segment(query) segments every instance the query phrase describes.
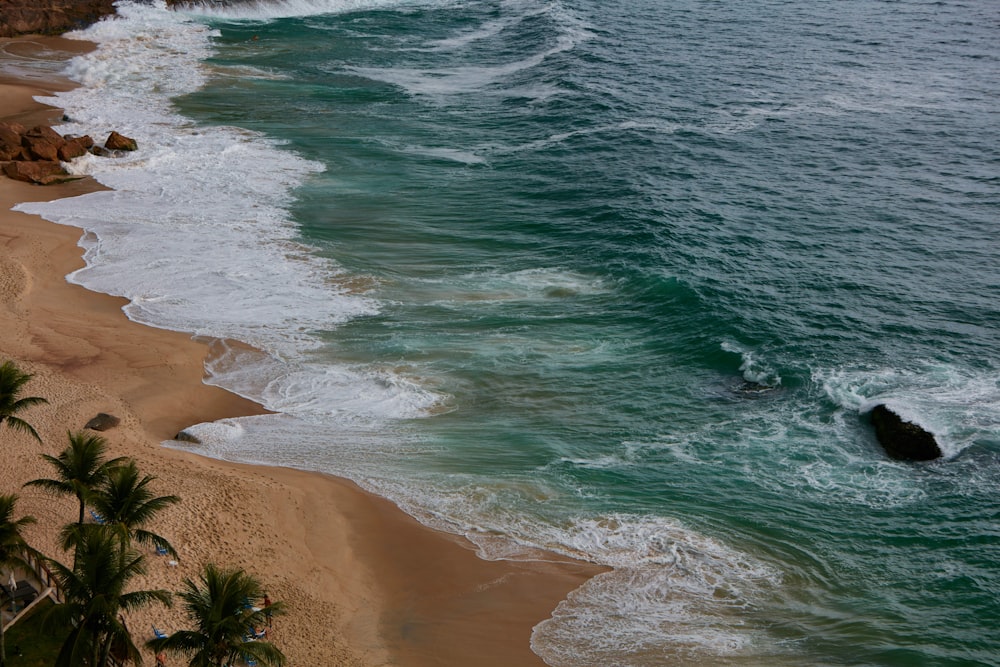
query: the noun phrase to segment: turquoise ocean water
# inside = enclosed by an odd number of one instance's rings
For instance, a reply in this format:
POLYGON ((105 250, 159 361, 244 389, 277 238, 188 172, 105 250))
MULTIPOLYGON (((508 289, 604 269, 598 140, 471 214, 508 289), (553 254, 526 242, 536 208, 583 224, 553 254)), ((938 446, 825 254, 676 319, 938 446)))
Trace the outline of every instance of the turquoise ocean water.
POLYGON ((102 133, 111 125, 141 142, 138 154, 115 161, 87 159, 73 167, 116 188, 77 200, 20 207, 86 230, 87 267, 70 279, 129 299, 128 316, 150 324, 251 343, 258 353, 216 342, 212 381, 255 399, 281 414, 199 426, 205 455, 328 471, 355 479, 433 526, 470 536, 485 558, 530 558, 541 547, 614 567, 575 592, 533 633, 532 648, 553 666, 742 665, 1000 665, 1000 357, 1000 12, 994 2, 764 0, 756 3, 564 0, 287 0, 171 12, 158 5, 120 4, 122 17, 77 34, 101 45, 68 71, 86 86, 56 98, 71 120, 62 131, 102 133), (947 455, 939 462, 912 465, 887 460, 863 414, 880 401, 936 433, 947 455))

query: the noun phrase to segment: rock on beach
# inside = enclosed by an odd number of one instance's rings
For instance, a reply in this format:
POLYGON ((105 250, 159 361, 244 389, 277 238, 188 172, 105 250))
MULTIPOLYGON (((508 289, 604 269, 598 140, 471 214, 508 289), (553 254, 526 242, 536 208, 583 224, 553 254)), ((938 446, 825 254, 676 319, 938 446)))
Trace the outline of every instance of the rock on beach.
POLYGON ((0 122, 0 160, 4 174, 13 179, 44 185, 74 179, 62 166, 61 162, 68 162, 89 152, 102 156, 118 156, 123 151, 133 151, 138 149, 136 140, 114 131, 109 135, 104 147, 95 146, 93 139, 87 135, 76 137, 70 135, 62 136, 48 125, 39 125, 28 129, 17 123, 0 122))

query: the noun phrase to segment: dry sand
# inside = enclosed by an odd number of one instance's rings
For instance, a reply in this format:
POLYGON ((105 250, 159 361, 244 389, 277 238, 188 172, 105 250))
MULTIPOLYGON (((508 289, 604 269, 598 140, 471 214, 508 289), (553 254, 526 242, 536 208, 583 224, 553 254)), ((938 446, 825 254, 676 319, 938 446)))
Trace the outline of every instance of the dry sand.
MULTIPOLYGON (((68 430, 78 430, 99 411, 120 416, 121 425, 105 433, 112 455, 134 457, 143 472, 156 476, 156 492, 181 496, 181 502, 165 511, 153 530, 168 538, 180 554, 178 567, 150 552, 145 587, 179 590, 184 577, 195 577, 202 562, 242 567, 260 577, 273 599, 285 603, 288 614, 276 619, 270 638, 285 652, 291 665, 498 666, 543 665, 529 648, 530 631, 571 591, 600 570, 577 562, 491 562, 480 560, 465 539, 429 530, 391 504, 345 480, 287 469, 231 464, 161 447, 161 443, 189 424, 262 412, 258 405, 201 382, 210 346, 185 334, 149 328, 129 321, 120 310, 125 301, 69 284, 63 277, 83 264, 77 243, 82 231, 9 210, 14 203, 72 196, 99 188, 91 179, 43 188, 0 178, 0 360, 11 359, 34 375, 25 392, 50 401, 23 414, 39 431, 44 444, 6 428, 0 430, 5 463, 0 470, 0 491, 21 493, 20 511, 39 518, 29 534, 33 544, 59 560, 54 534, 76 516, 75 501, 20 488, 24 481, 51 475, 39 453, 57 454, 66 444, 68 430)), ((31 99, 71 85, 51 74, 18 68, 19 59, 63 60, 87 44, 55 38, 0 39, 0 118, 31 124, 56 121, 62 113, 31 99)), ((150 608, 128 619, 138 644, 152 637, 151 624, 169 632, 185 625, 180 609, 150 608)))

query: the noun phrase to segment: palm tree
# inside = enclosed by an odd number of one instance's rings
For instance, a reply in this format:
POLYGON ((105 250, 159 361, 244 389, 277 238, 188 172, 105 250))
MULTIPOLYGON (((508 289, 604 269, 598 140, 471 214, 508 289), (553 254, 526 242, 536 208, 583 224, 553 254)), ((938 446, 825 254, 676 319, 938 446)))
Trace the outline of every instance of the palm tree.
POLYGON ((13 518, 18 498, 17 494, 0 494, 0 567, 24 566, 23 554, 33 551, 27 544, 22 534, 23 528, 36 522, 35 518, 31 516, 25 516, 16 520, 13 518))
POLYGON ((165 590, 126 591, 132 579, 145 573, 144 558, 111 532, 98 525, 80 526, 75 547, 74 565, 71 569, 54 560, 46 559, 65 596, 65 603, 52 606, 46 613, 45 623, 50 627, 72 628, 57 657, 55 667, 107 667, 113 646, 127 660, 141 665, 141 655, 122 619, 122 614, 131 612, 154 602, 170 605, 172 596, 165 590))
POLYGON ((173 495, 155 497, 148 487, 155 477, 147 475, 141 477, 135 462, 131 460, 110 470, 100 486, 92 496, 91 503, 94 509, 104 520, 106 525, 116 530, 124 538, 140 544, 161 547, 176 558, 177 553, 166 539, 143 528, 162 510, 181 499, 173 495))
MULTIPOLYGON (((0 567, 7 569, 19 566, 25 566, 24 559, 24 553, 33 551, 27 544, 21 532, 23 528, 36 522, 33 516, 25 516, 18 519, 13 519, 18 496, 14 494, 0 494, 0 567)), ((5 667, 6 661, 2 619, 0 622, 0 667, 5 667)))
POLYGON ((251 659, 270 667, 278 667, 285 664, 285 655, 268 641, 246 641, 247 634, 266 623, 268 612, 275 614, 283 612, 280 603, 274 603, 266 610, 252 605, 263 598, 263 588, 256 578, 239 569, 221 570, 212 563, 204 567, 197 583, 187 578, 184 582, 185 590, 177 594, 183 601, 188 617, 197 629, 178 631, 166 637, 147 641, 146 646, 157 652, 163 650, 191 655, 188 667, 219 667, 251 659))
POLYGON ((28 433, 41 443, 41 439, 33 426, 16 415, 22 411, 32 406, 47 403, 46 399, 39 397, 19 397, 22 388, 34 375, 23 373, 14 363, 9 360, 0 365, 0 425, 6 422, 7 426, 13 429, 28 433))
POLYGON ((41 456, 56 469, 56 479, 38 479, 27 482, 24 486, 37 486, 55 494, 75 495, 79 503, 78 526, 84 523, 84 512, 88 500, 98 486, 104 482, 110 471, 127 460, 124 456, 107 461, 104 457, 107 447, 107 442, 103 437, 80 431, 74 434, 68 432, 69 444, 57 457, 45 454, 41 456))

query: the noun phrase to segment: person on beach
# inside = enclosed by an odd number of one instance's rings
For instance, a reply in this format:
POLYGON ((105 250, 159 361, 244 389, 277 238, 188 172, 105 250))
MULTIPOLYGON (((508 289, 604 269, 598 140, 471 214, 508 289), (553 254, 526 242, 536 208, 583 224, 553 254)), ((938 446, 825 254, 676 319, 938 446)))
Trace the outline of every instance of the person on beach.
POLYGON ((166 657, 165 652, 161 651, 156 654, 155 659, 156 667, 166 667, 166 657))

